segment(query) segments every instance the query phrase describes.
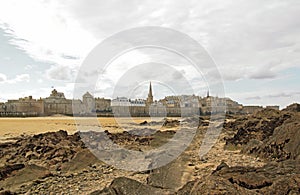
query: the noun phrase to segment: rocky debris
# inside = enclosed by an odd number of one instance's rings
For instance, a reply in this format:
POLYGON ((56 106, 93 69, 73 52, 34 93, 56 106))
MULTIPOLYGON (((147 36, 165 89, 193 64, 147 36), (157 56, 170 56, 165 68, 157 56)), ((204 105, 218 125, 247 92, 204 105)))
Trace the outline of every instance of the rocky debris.
POLYGON ((254 154, 262 158, 279 161, 290 159, 300 159, 300 126, 299 115, 294 115, 293 117, 287 120, 280 126, 275 129, 273 134, 267 139, 262 142, 258 142, 254 144, 249 145, 243 148, 242 152, 250 154, 254 154))
POLYGON ((51 132, 30 136, 25 136, 21 137, 14 142, 4 143, 0 144, 0 155, 1 175, 0 186, 2 186, 9 190, 19 189, 23 185, 34 181, 41 178, 48 177, 52 174, 51 172, 61 169, 62 164, 66 163, 72 160, 77 153, 85 148, 84 144, 81 141, 78 132, 73 135, 68 135, 66 131, 61 130, 57 132, 51 132))
POLYGON ((246 195, 251 195, 251 192, 246 192, 248 191, 236 185, 232 185, 229 181, 221 177, 215 177, 211 176, 207 178, 202 178, 197 180, 188 182, 182 189, 178 190, 177 195, 206 195, 212 195, 210 194, 219 195, 230 195, 232 194, 237 195, 241 194, 246 195))
POLYGON ((23 164, 15 164, 11 165, 8 165, 0 168, 0 180, 3 180, 4 179, 10 174, 14 171, 17 170, 24 168, 26 166, 23 164))
POLYGON ((77 172, 86 168, 89 166, 92 166, 96 164, 96 163, 100 163, 100 160, 91 153, 90 150, 86 149, 83 149, 75 154, 75 156, 68 162, 61 164, 59 170, 66 172, 77 172))
POLYGON ((288 106, 284 109, 283 110, 283 111, 296 112, 300 112, 300 104, 296 103, 292 104, 288 106))
POLYGON ((176 127, 180 125, 180 121, 175 119, 176 120, 170 119, 166 119, 168 118, 164 119, 163 125, 161 126, 165 127, 169 127, 168 128, 172 127, 176 127))
POLYGON ((149 123, 146 121, 144 121, 139 124, 141 125, 147 125, 149 123))
POLYGON ((151 185, 152 186, 163 189, 170 189, 174 190, 182 186, 181 178, 183 177, 184 165, 179 160, 175 160, 175 161, 157 169, 151 171, 151 172, 147 179, 147 184, 151 185))
POLYGON ((278 127, 284 123, 288 119, 292 117, 292 113, 283 112, 271 109, 265 109, 249 116, 243 117, 236 120, 230 123, 225 125, 225 128, 231 127, 233 131, 234 130, 238 132, 233 137, 226 140, 226 146, 232 145, 240 147, 247 144, 250 140, 254 139, 260 141, 262 141, 270 137, 273 133, 276 127, 278 127))
POLYGON ((148 128, 145 128, 141 129, 133 129, 127 132, 132 135, 143 136, 148 136, 153 134, 158 130, 148 128))
MULTIPOLYGON (((0 191, 0 195, 14 195, 17 193, 14 193, 8 190, 3 190, 5 191, 0 191)), ((1 190, 1 189, 0 188, 0 190, 1 190)))
POLYGON ((226 144, 225 148, 229 148, 232 146, 236 146, 240 149, 242 153, 254 155, 261 158, 266 159, 270 161, 280 161, 290 159, 295 159, 299 158, 300 150, 300 126, 299 121, 300 115, 299 113, 295 113, 283 111, 278 111, 269 109, 265 109, 246 118, 240 118, 230 123, 225 125, 225 129, 236 129, 237 133, 231 138, 226 138, 226 144))
MULTIPOLYGON (((175 130, 161 131, 156 131, 148 127, 141 127, 138 123, 136 129, 119 133, 101 132, 83 132, 69 135, 64 131, 42 134, 30 137, 23 137, 14 142, 0 144, 0 174, 5 179, 0 180, 0 193, 37 194, 81 194, 185 194, 300 194, 299 126, 300 114, 266 109, 249 116, 237 116, 233 117, 225 123, 225 130, 221 133, 218 141, 206 155, 204 160, 200 160, 198 150, 206 131, 206 119, 197 116, 201 123, 192 142, 179 157, 168 164, 155 170, 135 172, 120 170, 105 164, 96 158, 85 146, 93 148, 108 147, 107 145, 103 145, 107 140, 131 150, 150 150, 168 142, 173 137, 176 144, 175 130), (224 150, 225 141, 229 144, 242 147, 242 153, 238 150, 224 150), (23 168, 17 166, 8 168, 17 164, 24 164, 23 168)), ((172 120, 167 128, 178 125, 182 127, 182 123, 172 120)), ((124 155, 125 151, 121 150, 114 155, 124 155)), ((187 134, 179 134, 183 138, 190 134, 188 130, 187 134)), ((183 123, 190 123, 186 118, 183 123)), ((191 119, 191 123, 195 121, 191 119)))
POLYGON ((300 194, 300 166, 299 161, 286 161, 279 163, 270 163, 260 168, 246 167, 240 167, 242 166, 234 167, 222 166, 223 168, 219 170, 214 171, 208 178, 201 178, 191 182, 187 183, 183 188, 179 190, 177 194, 250 194, 300 194))
POLYGON ((162 126, 168 128, 170 128, 180 126, 180 121, 176 119, 173 119, 165 118, 161 121, 153 121, 147 122, 149 121, 144 121, 139 124, 141 126, 162 126))
POLYGON ((191 127, 195 127, 199 128, 200 127, 204 127, 209 126, 210 121, 208 120, 211 118, 207 117, 197 116, 192 116, 194 117, 189 117, 185 118, 182 122, 183 124, 187 124, 187 126, 191 127))
POLYGON ((59 163, 64 162, 68 162, 75 154, 79 150, 84 149, 84 144, 80 140, 78 133, 72 135, 68 135, 66 131, 61 130, 57 132, 50 132, 48 133, 35 135, 31 137, 27 137, 21 138, 17 141, 12 143, 8 143, 0 144, 0 165, 10 165, 20 163, 35 164, 40 166, 49 167, 55 167, 59 163))
POLYGON ((27 165, 22 169, 21 169, 13 174, 9 177, 4 180, 0 181, 0 186, 4 186, 7 191, 7 189, 13 191, 19 188, 20 186, 38 179, 40 179, 51 176, 51 172, 47 169, 43 167, 38 166, 33 164, 29 165, 27 165))
POLYGON ((151 186, 146 184, 143 184, 135 180, 128 178, 124 177, 121 177, 114 179, 110 186, 105 188, 102 190, 95 191, 90 194, 91 195, 120 195, 118 194, 127 195, 136 195, 140 194, 147 195, 159 195, 170 194, 170 192, 168 192, 168 190, 157 188, 151 186))
POLYGON ((93 131, 85 132, 80 133, 82 140, 89 149, 101 150, 108 149, 112 146, 113 143, 124 147, 128 149, 137 150, 142 150, 146 148, 153 147, 157 147, 167 142, 170 137, 171 139, 176 132, 171 130, 163 131, 159 131, 161 130, 156 131, 151 129, 141 129, 139 133, 137 128, 133 130, 121 132, 122 133, 111 133, 107 131, 101 132, 97 132, 93 131))

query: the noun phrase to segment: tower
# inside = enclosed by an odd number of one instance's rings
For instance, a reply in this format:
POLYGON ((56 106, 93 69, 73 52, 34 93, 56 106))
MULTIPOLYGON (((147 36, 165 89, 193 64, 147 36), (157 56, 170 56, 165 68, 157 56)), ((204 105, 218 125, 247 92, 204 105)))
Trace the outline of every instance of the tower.
POLYGON ((83 103, 85 107, 85 112, 87 113, 91 113, 95 108, 95 100, 93 96, 88 92, 86 92, 83 96, 83 103))
POLYGON ((148 95, 146 102, 147 105, 151 105, 153 102, 152 88, 151 81, 150 83, 148 95))

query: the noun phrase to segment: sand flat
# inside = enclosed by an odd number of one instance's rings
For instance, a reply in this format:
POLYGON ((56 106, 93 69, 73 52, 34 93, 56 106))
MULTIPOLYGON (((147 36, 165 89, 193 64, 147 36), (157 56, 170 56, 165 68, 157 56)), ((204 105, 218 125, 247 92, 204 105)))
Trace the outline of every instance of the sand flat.
MULTIPOLYGON (((0 118, 0 138, 3 139, 10 137, 15 137, 19 136, 23 134, 30 135, 52 131, 65 130, 71 134, 79 130, 84 130, 96 128, 101 128, 107 130, 111 132, 117 132, 130 129, 136 127, 140 123, 144 121, 151 121, 151 119, 142 117, 126 118, 102 117, 98 118, 88 117, 72 117, 60 116, 58 117, 39 117, 17 118, 0 118)), ((156 118, 155 121, 161 121, 163 118, 156 118)), ((157 126, 158 130, 161 127, 157 126)))

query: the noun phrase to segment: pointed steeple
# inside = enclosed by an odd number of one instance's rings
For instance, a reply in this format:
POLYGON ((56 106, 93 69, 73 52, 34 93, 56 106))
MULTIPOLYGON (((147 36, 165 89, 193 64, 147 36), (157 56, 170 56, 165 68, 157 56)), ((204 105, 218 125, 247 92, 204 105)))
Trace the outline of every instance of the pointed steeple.
POLYGON ((150 81, 150 83, 149 90, 147 100, 147 104, 149 105, 153 103, 153 98, 152 89, 152 85, 150 81))
POLYGON ((152 91, 152 87, 151 82, 150 80, 150 84, 148 96, 152 96, 153 98, 152 91))

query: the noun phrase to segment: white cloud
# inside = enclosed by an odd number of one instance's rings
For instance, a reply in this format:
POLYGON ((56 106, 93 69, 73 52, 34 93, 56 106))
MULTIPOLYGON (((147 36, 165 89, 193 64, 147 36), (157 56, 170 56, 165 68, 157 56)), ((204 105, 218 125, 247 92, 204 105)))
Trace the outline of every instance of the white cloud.
POLYGON ((300 47, 298 36, 300 31, 299 19, 300 13, 300 5, 295 0, 283 1, 221 1, 217 0, 200 2, 195 0, 186 2, 169 0, 161 2, 155 2, 148 0, 142 2, 136 1, 92 1, 88 3, 84 0, 74 1, 32 1, 2 1, 0 8, 0 17, 3 24, 8 24, 7 30, 12 29, 13 38, 12 42, 36 59, 53 63, 62 66, 77 67, 89 51, 99 42, 112 34, 132 27, 148 25, 154 25, 170 27, 190 35, 206 47, 223 71, 225 79, 234 80, 248 77, 244 74, 231 75, 232 67, 238 67, 243 74, 250 69, 255 72, 260 71, 261 66, 268 66, 273 59, 280 59, 279 63, 275 66, 273 74, 265 77, 254 72, 250 77, 258 79, 276 76, 277 72, 287 68, 300 65, 297 51, 300 47))
POLYGON ((7 80, 7 76, 4 74, 0 73, 0 83, 3 82, 5 82, 7 80))
MULTIPOLYGON (((224 80, 237 82, 249 79, 261 80, 270 79, 277 79, 281 72, 292 67, 300 67, 300 61, 299 57, 300 45, 299 35, 300 31, 300 5, 297 0, 290 0, 284 1, 280 0, 264 1, 256 0, 250 1, 246 0, 238 1, 233 0, 223 1, 219 0, 201 1, 196 0, 184 1, 177 0, 155 1, 147 0, 143 1, 131 0, 125 2, 120 0, 112 1, 101 1, 93 0, 88 2, 84 0, 73 1, 69 0, 65 1, 56 0, 50 1, 20 1, 13 0, 0 2, 0 26, 11 36, 11 43, 22 49, 35 59, 47 62, 53 65, 48 70, 44 71, 47 79, 73 81, 77 70, 82 61, 94 46, 107 37, 115 33, 129 28, 148 25, 169 27, 187 34, 205 46, 217 64, 224 80)), ((141 52, 126 54, 115 62, 105 71, 104 80, 105 84, 99 85, 100 95, 104 91, 109 91, 123 74, 127 70, 140 63, 145 63, 157 58, 161 61, 176 65, 177 69, 181 74, 176 73, 175 77, 185 76, 193 81, 199 75, 184 62, 173 56, 168 56, 159 52, 149 54, 141 52)), ((0 74, 0 83, 7 80, 6 76, 0 74)), ((203 85, 201 78, 195 85, 203 85)), ((247 94, 251 97, 256 97, 256 94, 247 94)), ((88 72, 85 77, 92 76, 88 72)), ((99 72, 91 72, 95 75, 99 72)), ((272 90, 276 91, 276 85, 272 90)))
POLYGON ((26 52, 33 58, 39 61, 48 62, 54 64, 58 64, 66 66, 77 66, 81 63, 81 59, 88 53, 97 42, 96 42, 91 33, 89 33, 78 24, 74 18, 68 16, 66 12, 63 11, 59 2, 33 1, 28 1, 26 2, 13 0, 11 1, 1 1, 0 6, 0 27, 4 29, 7 34, 11 35, 11 44, 15 45, 26 52))
POLYGON ((34 66, 29 64, 25 66, 24 69, 27 70, 31 70, 33 67, 34 66))
POLYGON ((56 80, 70 81, 72 78, 72 68, 68 66, 56 65, 54 65, 46 71, 46 74, 49 79, 56 80))
POLYGON ((19 82, 29 82, 30 80, 30 75, 28 74, 19 74, 21 75, 17 75, 15 79, 12 80, 12 83, 19 82))
POLYGON ((30 75, 28 74, 20 74, 15 76, 17 77, 10 79, 8 79, 6 75, 1 73, 0 74, 0 85, 1 83, 3 84, 7 83, 8 84, 12 84, 20 82, 29 82, 30 80, 30 75))

